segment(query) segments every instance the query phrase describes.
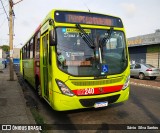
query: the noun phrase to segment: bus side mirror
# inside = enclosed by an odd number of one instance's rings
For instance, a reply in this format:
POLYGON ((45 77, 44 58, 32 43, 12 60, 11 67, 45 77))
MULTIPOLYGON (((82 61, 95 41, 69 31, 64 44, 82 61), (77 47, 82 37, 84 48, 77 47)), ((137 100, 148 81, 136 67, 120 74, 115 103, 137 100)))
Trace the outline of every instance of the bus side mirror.
POLYGON ((50 46, 55 46, 57 42, 56 38, 56 34, 54 29, 52 29, 49 33, 49 42, 50 46))

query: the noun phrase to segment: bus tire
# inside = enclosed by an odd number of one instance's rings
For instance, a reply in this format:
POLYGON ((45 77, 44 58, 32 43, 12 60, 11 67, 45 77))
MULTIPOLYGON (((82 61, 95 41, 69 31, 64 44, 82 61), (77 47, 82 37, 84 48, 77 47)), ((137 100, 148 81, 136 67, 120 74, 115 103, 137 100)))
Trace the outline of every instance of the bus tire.
POLYGON ((36 86, 35 84, 36 88, 36 92, 39 98, 42 98, 42 94, 40 84, 40 82, 38 78, 36 78, 36 86))
POLYGON ((23 79, 25 79, 24 76, 24 67, 23 70, 23 79))

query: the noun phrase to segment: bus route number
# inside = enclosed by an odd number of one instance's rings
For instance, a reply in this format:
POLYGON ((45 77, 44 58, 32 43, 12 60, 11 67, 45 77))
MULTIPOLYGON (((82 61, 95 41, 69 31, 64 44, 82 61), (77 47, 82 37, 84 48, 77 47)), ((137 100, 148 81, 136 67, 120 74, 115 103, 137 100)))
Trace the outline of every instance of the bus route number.
POLYGON ((94 94, 94 88, 84 88, 86 89, 82 89, 78 90, 78 95, 90 95, 94 94))

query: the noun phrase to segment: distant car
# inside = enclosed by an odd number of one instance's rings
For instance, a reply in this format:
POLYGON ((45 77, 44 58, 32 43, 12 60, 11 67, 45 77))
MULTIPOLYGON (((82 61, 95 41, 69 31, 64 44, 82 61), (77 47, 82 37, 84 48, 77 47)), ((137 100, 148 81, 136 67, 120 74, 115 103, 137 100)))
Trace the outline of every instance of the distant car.
POLYGON ((130 65, 130 74, 133 78, 133 75, 135 77, 139 77, 139 79, 145 79, 143 78, 148 77, 152 80, 154 80, 158 77, 156 76, 160 76, 160 70, 157 68, 156 68, 153 66, 149 64, 143 64, 138 63, 130 65))

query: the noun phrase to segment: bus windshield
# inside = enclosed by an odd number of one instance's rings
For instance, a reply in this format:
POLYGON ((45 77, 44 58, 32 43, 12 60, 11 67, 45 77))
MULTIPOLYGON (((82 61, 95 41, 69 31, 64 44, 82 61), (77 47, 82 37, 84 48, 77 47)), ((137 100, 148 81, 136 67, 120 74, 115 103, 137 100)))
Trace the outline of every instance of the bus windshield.
POLYGON ((57 45, 56 49, 57 55, 57 64, 59 68, 59 69, 68 74, 76 76, 99 76, 117 74, 122 73, 126 68, 128 63, 127 56, 125 39, 124 32, 120 31, 113 30, 109 38, 107 39, 103 39, 108 36, 108 30, 100 29, 84 29, 84 30, 94 43, 94 48, 89 47, 89 46, 82 36, 80 36, 81 32, 80 30, 76 28, 62 27, 58 27, 57 29, 56 27, 57 41, 57 45))

